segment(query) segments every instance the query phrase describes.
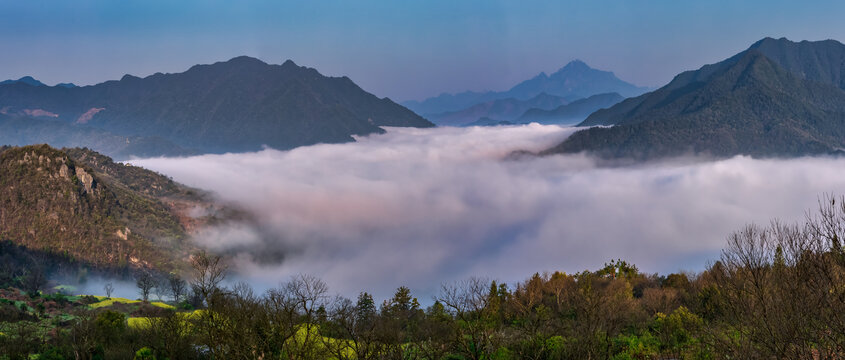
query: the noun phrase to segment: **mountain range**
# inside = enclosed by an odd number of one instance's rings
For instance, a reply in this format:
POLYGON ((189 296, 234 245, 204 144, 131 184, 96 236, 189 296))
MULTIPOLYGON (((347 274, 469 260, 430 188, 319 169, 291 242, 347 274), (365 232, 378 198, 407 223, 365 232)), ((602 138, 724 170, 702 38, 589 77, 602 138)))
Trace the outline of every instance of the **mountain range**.
POLYGON ((266 147, 285 149, 319 143, 353 142, 353 136, 384 132, 381 126, 431 127, 433 124, 387 98, 379 98, 363 90, 346 77, 325 77, 315 69, 298 66, 289 60, 281 65, 272 65, 250 57, 238 57, 228 61, 207 65, 197 65, 180 74, 156 74, 143 78, 126 75, 121 80, 81 87, 36 85, 26 78, 0 85, 0 131, 0 143, 20 145, 47 142, 55 146, 86 146, 116 157, 170 155, 254 151, 266 147))
MULTIPOLYGON (((444 93, 436 97, 429 98, 422 101, 408 101, 401 103, 406 107, 428 118, 437 119, 443 114, 464 111, 476 105, 504 99, 513 99, 509 101, 525 101, 543 94, 559 97, 569 101, 587 97, 598 94, 615 92, 625 97, 636 96, 649 90, 644 87, 638 87, 617 78, 612 72, 593 69, 580 60, 574 60, 552 74, 541 73, 530 79, 523 81, 506 91, 471 92, 471 91, 455 94, 444 93)), ((496 113, 489 113, 482 115, 494 118, 503 118, 507 117, 496 113)), ((555 107, 550 107, 543 110, 550 110, 555 107)))
POLYGON ((428 119, 440 126, 465 126, 476 120, 483 118, 493 118, 499 121, 511 121, 516 119, 523 115, 527 110, 536 109, 550 110, 569 103, 570 99, 552 95, 543 92, 532 98, 525 100, 519 100, 515 98, 509 98, 490 101, 474 105, 468 108, 458 111, 435 114, 428 115, 428 119))
POLYGON ((748 49, 721 62, 679 74, 666 86, 638 97, 627 99, 612 107, 594 112, 580 126, 614 125, 610 127, 595 127, 577 132, 544 154, 587 152, 602 158, 646 160, 673 156, 696 155, 723 157, 741 154, 763 157, 841 153, 845 143, 845 45, 834 40, 794 42, 786 39, 765 38, 751 45, 748 49))
POLYGON ((539 108, 530 109, 516 120, 517 123, 527 123, 536 122, 542 124, 548 124, 571 125, 580 122, 597 110, 608 108, 624 100, 624 97, 617 93, 606 93, 592 96, 574 101, 568 104, 562 105, 554 109, 546 110, 539 108))

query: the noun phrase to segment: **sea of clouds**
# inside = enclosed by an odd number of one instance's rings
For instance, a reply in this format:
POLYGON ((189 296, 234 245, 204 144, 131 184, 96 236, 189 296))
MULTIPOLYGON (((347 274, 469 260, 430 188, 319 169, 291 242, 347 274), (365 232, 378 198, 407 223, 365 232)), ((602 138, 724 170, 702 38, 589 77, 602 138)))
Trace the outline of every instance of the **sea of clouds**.
POLYGON ((187 185, 213 191, 223 201, 233 203, 257 215, 256 224, 232 224, 203 230, 194 239, 208 249, 233 254, 236 278, 248 280, 259 289, 275 285, 295 273, 309 273, 323 278, 333 291, 351 297, 364 290, 386 299, 398 285, 408 286, 423 299, 436 293, 441 283, 477 275, 511 283, 522 280, 536 272, 596 270, 611 259, 621 258, 648 272, 700 271, 717 258, 728 234, 749 223, 766 224, 774 217, 788 222, 800 221, 825 193, 845 194, 845 159, 803 158, 784 160, 760 160, 742 157, 716 161, 679 160, 635 166, 601 167, 584 155, 509 158, 514 150, 539 151, 555 145, 574 131, 568 127, 533 125, 481 128, 388 128, 386 134, 358 138, 355 143, 308 146, 288 151, 267 150, 249 153, 135 160, 131 163, 161 172, 187 185))

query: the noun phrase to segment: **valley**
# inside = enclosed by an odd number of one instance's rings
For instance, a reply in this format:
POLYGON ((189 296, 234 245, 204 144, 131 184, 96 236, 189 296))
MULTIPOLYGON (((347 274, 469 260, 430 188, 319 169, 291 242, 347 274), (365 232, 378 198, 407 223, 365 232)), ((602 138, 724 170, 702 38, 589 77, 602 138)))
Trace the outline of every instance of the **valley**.
POLYGON ((0 360, 155 360, 280 359, 295 360, 840 359, 845 349, 845 48, 841 16, 845 3, 569 1, 283 2, 157 2, 80 0, 73 2, 0 2, 0 195, 0 360))

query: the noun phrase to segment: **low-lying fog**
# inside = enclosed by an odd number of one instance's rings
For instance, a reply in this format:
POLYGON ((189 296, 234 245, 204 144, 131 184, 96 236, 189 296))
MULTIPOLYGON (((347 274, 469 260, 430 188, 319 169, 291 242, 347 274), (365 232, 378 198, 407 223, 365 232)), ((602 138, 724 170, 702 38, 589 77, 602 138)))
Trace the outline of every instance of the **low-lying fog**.
POLYGON ((709 261, 716 260, 728 234, 748 223, 767 224, 772 218, 799 221, 824 193, 845 193, 845 159, 809 158, 786 160, 756 160, 746 157, 711 162, 691 161, 618 168, 600 168, 584 156, 555 156, 514 160, 501 160, 514 149, 541 150, 556 144, 574 130, 533 124, 525 126, 482 128, 388 129, 387 134, 360 138, 356 143, 304 147, 289 151, 266 150, 254 153, 137 160, 132 163, 172 176, 175 181, 216 192, 222 200, 234 202, 258 214, 260 227, 237 226, 209 229, 195 240, 213 250, 237 253, 236 271, 261 290, 297 273, 309 273, 325 279, 332 291, 351 297, 364 290, 385 299, 401 284, 409 287, 425 300, 444 282, 477 275, 514 283, 538 272, 559 270, 571 272, 598 268, 611 259, 623 258, 647 272, 701 271, 709 261))

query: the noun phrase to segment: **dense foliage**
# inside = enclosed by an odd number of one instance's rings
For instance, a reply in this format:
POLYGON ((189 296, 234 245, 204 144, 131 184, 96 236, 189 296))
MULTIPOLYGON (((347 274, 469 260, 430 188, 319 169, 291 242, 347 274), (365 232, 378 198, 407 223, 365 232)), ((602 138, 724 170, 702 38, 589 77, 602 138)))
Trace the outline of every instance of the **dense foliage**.
POLYGON ((407 287, 399 287, 391 298, 379 304, 366 292, 353 299, 330 296, 328 287, 318 278, 301 274, 258 296, 244 283, 229 287, 222 286, 227 271, 223 258, 199 252, 192 257, 193 272, 189 293, 179 305, 179 310, 103 307, 93 310, 80 299, 71 301, 65 319, 39 311, 39 296, 21 305, 7 301, 0 308, 3 323, 0 347, 8 360, 40 353, 43 359, 155 358, 160 359, 654 359, 772 359, 836 359, 845 349, 845 252, 842 241, 845 231, 845 201, 827 198, 817 215, 809 216, 803 225, 786 225, 776 222, 765 228, 749 226, 731 235, 720 259, 700 274, 649 275, 623 260, 612 261, 594 272, 536 274, 513 286, 476 278, 444 285, 430 306, 423 308, 407 287), (44 316, 51 320, 52 327, 45 325, 44 316))

